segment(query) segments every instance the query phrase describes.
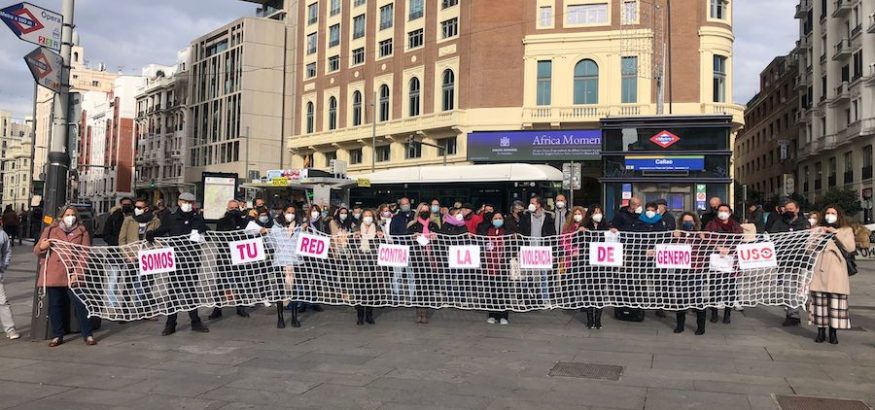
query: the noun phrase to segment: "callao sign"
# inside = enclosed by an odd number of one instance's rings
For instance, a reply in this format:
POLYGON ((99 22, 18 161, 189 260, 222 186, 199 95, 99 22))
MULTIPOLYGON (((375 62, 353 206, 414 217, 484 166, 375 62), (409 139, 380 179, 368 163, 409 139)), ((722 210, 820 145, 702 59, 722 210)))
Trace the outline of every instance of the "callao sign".
POLYGON ((664 149, 674 144, 680 140, 680 137, 666 130, 663 130, 650 138, 650 141, 664 149))
POLYGON ((26 2, 22 2, 0 10, 0 19, 22 40, 56 51, 60 51, 63 20, 60 14, 34 5, 26 2))

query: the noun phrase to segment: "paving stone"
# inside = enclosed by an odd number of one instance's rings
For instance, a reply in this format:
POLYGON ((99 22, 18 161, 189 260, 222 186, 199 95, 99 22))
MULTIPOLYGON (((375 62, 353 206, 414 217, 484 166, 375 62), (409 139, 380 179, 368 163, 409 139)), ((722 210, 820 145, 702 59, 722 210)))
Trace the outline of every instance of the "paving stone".
POLYGON ((644 410, 683 410, 681 409, 737 410, 750 409, 751 405, 746 395, 723 393, 704 392, 684 390, 654 389, 648 389, 646 403, 644 410))

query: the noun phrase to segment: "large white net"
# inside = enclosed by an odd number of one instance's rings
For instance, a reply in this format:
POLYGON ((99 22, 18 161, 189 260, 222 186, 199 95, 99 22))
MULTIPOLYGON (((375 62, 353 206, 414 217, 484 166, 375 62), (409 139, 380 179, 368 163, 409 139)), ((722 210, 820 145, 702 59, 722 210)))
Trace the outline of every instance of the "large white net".
POLYGON ((815 230, 766 235, 719 234, 703 232, 628 233, 586 232, 543 238, 522 237, 518 235, 499 237, 442 235, 363 238, 355 233, 333 236, 275 228, 263 236, 242 232, 210 232, 198 237, 157 238, 154 243, 142 242, 122 247, 84 247, 56 241, 51 244, 67 268, 72 288, 92 315, 111 320, 135 320, 200 308, 249 305, 267 302, 296 301, 337 305, 448 308, 522 312, 543 309, 573 309, 585 307, 624 307, 674 310, 709 307, 771 305, 798 307, 806 302, 814 262, 832 235, 815 230))

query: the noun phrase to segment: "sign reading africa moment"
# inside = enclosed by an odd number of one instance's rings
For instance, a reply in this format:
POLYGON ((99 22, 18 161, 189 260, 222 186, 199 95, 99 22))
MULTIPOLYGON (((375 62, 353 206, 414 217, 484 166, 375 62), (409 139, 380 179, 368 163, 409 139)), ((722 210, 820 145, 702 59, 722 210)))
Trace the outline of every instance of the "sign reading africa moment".
POLYGON ((518 131, 503 131, 473 132, 468 134, 467 147, 469 161, 571 161, 594 160, 600 159, 601 145, 601 130, 532 130, 518 131))

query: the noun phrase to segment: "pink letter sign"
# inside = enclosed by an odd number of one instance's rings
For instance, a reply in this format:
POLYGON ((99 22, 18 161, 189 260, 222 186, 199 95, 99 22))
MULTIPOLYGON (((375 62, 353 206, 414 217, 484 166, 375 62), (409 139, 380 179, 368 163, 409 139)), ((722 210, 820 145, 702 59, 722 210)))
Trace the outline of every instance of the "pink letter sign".
POLYGON ((228 245, 230 250, 233 265, 237 265, 265 260, 266 258, 263 239, 260 237, 257 238, 230 242, 228 245))
POLYGON ((656 268, 677 269, 691 269, 692 250, 690 245, 681 245, 659 244, 655 246, 655 254, 656 268))
POLYGON ((321 259, 328 259, 329 239, 325 237, 302 233, 299 238, 297 245, 297 251, 299 255, 313 257, 321 259))
POLYGON ((619 242, 591 242, 589 245, 589 261, 591 266, 622 267, 623 265, 623 244, 619 242))
POLYGON ((480 267, 480 246, 450 246, 448 251, 449 267, 452 268, 473 268, 475 269, 480 267))
POLYGON ((744 244, 736 246, 736 250, 738 257, 739 267, 742 269, 752 269, 777 267, 776 253, 774 243, 770 242, 764 242, 760 243, 744 244))
POLYGON ((525 269, 552 269, 553 265, 553 256, 551 247, 545 246, 521 246, 519 253, 520 268, 525 269))
POLYGON ((380 244, 378 251, 378 266, 391 267, 407 267, 409 262, 409 246, 401 245, 380 244))
POLYGON ((161 273, 173 272, 176 268, 174 248, 159 248, 161 249, 142 250, 138 252, 138 257, 141 276, 151 275, 161 273))

